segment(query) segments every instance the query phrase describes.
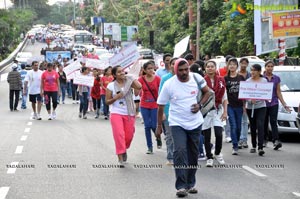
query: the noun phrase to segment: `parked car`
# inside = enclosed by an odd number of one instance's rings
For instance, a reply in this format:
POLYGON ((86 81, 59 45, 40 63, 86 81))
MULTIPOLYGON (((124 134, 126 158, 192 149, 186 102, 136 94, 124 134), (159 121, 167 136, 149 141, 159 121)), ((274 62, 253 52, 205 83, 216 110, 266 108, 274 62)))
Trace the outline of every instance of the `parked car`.
POLYGON ((300 66, 275 66, 273 72, 275 74, 279 76, 281 80, 281 84, 280 82, 281 87, 282 95, 285 101, 290 108, 291 112, 287 112, 280 102, 279 101, 278 118, 278 130, 280 134, 287 132, 294 133, 299 133, 298 129, 299 125, 296 120, 298 113, 299 109, 300 93, 300 85, 298 81, 299 81, 300 73, 300 66))
POLYGON ((19 52, 16 56, 16 60, 17 60, 19 65, 24 64, 26 65, 29 59, 33 57, 31 56, 33 56, 31 52, 19 52))
POLYGON ((300 102, 298 108, 298 113, 296 119, 297 124, 298 128, 298 132, 300 133, 300 102))
MULTIPOLYGON (((245 56, 245 58, 248 58, 249 62, 249 64, 247 69, 250 73, 250 68, 252 65, 257 64, 261 65, 263 71, 264 69, 265 61, 255 56, 245 56)), ((211 59, 216 62, 217 66, 217 70, 218 70, 226 66, 226 62, 225 57, 221 56, 217 56, 215 59, 211 59)), ((237 58, 238 62, 239 62, 241 58, 237 58)))

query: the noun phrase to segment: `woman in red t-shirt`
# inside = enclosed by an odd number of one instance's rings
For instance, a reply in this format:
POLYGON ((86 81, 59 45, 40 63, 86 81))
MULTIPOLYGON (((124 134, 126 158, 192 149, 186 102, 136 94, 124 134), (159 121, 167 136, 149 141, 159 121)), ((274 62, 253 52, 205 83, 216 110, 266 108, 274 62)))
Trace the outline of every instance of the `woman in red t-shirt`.
POLYGON ((91 95, 93 103, 93 107, 96 113, 95 114, 95 119, 99 118, 100 112, 101 99, 100 96, 101 90, 100 83, 101 79, 99 73, 97 69, 95 69, 93 70, 94 80, 94 84, 92 88, 91 89, 91 95))
MULTIPOLYGON (((157 122, 157 112, 158 106, 156 102, 158 97, 158 93, 160 82, 160 77, 155 75, 154 70, 155 66, 154 66, 153 62, 146 62, 143 66, 144 74, 146 74, 142 76, 138 79, 142 86, 142 91, 140 103, 142 118, 143 116, 145 132, 147 144, 148 149, 147 154, 152 154, 153 152, 151 130, 155 133, 157 122)), ((157 148, 161 148, 162 144, 161 139, 160 137, 157 137, 157 148)))
POLYGON ((60 89, 59 74, 54 70, 53 69, 53 65, 52 63, 48 63, 47 66, 47 70, 42 74, 41 79, 41 94, 40 92, 41 97, 45 96, 44 97, 45 102, 47 111, 49 115, 48 121, 56 118, 56 112, 55 112, 57 105, 57 99, 60 94, 59 87, 60 89), (51 99, 52 101, 53 110, 51 114, 51 99))
POLYGON ((106 121, 108 118, 109 111, 109 107, 105 102, 106 89, 108 84, 114 80, 113 76, 112 75, 112 67, 110 66, 104 70, 104 76, 102 77, 100 83, 101 81, 101 91, 100 96, 101 94, 101 100, 103 103, 103 110, 105 118, 106 121))

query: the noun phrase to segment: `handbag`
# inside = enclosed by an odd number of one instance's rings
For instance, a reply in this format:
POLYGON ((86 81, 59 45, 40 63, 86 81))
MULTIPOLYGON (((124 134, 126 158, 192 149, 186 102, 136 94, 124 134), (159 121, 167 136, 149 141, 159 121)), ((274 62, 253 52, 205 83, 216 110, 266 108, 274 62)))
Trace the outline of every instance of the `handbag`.
MULTIPOLYGON (((200 110, 204 118, 206 116, 208 112, 215 109, 215 94, 213 90, 209 88, 209 97, 206 101, 206 102, 203 103, 201 108, 200 110)), ((203 97, 200 83, 197 79, 195 75, 193 74, 194 79, 196 82, 198 86, 199 91, 197 97, 197 103, 199 103, 201 101, 202 97, 203 97)))
POLYGON ((157 99, 154 95, 147 82, 145 78, 142 76, 143 81, 145 82, 148 89, 153 97, 156 102, 157 100, 157 99))

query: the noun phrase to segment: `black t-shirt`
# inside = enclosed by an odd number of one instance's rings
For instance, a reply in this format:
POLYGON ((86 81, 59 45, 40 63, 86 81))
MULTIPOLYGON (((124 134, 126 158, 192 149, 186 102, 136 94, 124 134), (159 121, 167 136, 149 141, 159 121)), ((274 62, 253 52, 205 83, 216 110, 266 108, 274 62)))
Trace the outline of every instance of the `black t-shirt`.
POLYGON ((58 71, 60 84, 66 84, 67 82, 67 80, 65 72, 62 73, 62 74, 59 72, 58 71))
POLYGON ((240 81, 245 81, 244 77, 242 75, 238 75, 235 77, 225 76, 224 79, 225 79, 227 95, 228 99, 229 105, 233 107, 242 107, 243 105, 243 101, 238 99, 239 89, 240 81))

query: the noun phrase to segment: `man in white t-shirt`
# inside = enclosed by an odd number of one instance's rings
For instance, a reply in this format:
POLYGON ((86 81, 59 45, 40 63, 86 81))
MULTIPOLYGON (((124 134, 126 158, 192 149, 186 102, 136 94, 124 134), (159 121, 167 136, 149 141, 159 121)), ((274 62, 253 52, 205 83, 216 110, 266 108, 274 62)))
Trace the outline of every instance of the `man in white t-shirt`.
POLYGON ((26 94, 28 87, 29 99, 29 100, 32 104, 32 108, 34 113, 32 119, 42 120, 41 119, 40 113, 42 104, 42 99, 40 94, 41 78, 43 72, 40 70, 39 69, 39 65, 37 61, 33 61, 32 64, 32 70, 28 72, 25 78, 24 83, 24 88, 23 92, 26 94), (36 105, 37 103, 37 107, 36 105))
POLYGON ((162 125, 164 109, 164 105, 170 102, 169 117, 168 119, 174 143, 174 165, 176 177, 176 181, 175 186, 177 190, 176 195, 179 197, 186 197, 188 193, 193 194, 199 193, 195 187, 196 179, 195 177, 198 164, 199 144, 200 140, 201 126, 203 122, 203 117, 200 111, 202 105, 209 97, 209 89, 204 78, 197 74, 189 73, 189 65, 187 60, 180 58, 175 61, 174 69, 175 75, 167 81, 164 84, 158 98, 157 103, 159 105, 158 112, 158 119, 156 131, 157 135, 162 134, 162 125), (203 96, 199 104, 197 101, 197 96, 198 92, 202 92, 203 96), (195 77, 199 83, 199 87, 194 78, 195 77))

